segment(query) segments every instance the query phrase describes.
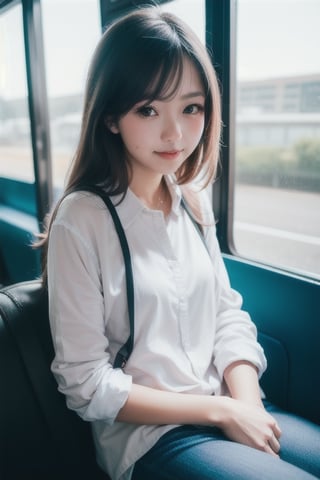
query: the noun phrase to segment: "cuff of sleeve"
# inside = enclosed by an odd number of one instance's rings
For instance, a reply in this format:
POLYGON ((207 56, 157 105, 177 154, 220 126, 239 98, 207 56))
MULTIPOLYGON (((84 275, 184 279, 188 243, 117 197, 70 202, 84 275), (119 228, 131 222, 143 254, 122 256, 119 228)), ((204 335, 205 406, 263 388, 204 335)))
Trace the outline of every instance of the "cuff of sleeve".
POLYGON ((219 376, 222 382, 225 369, 230 365, 235 362, 240 361, 247 361, 253 364, 258 370, 258 374, 259 380, 267 367, 267 362, 262 348, 258 344, 258 347, 251 351, 246 348, 241 352, 238 347, 236 352, 230 350, 225 352, 221 357, 222 358, 216 357, 215 361, 215 365, 217 369, 219 376))
POLYGON ((89 404, 82 408, 77 410, 77 412, 84 420, 89 421, 102 420, 111 425, 115 420, 120 410, 127 400, 132 384, 132 377, 126 374, 120 369, 111 369, 106 376, 108 378, 103 378, 98 387, 89 404))

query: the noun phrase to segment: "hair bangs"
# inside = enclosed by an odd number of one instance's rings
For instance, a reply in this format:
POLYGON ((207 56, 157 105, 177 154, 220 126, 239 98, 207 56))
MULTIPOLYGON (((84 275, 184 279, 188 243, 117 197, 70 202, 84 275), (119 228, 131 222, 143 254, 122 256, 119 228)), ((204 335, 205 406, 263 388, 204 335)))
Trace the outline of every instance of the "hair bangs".
POLYGON ((184 65, 183 62, 183 54, 181 50, 174 52, 174 55, 169 55, 165 58, 160 66, 156 75, 152 78, 150 78, 149 84, 145 91, 145 99, 151 101, 156 99, 159 100, 170 100, 176 93, 181 83, 184 65))
POLYGON ((125 114, 138 103, 144 101, 150 102, 156 99, 161 100, 168 100, 175 95, 181 82, 183 70, 183 53, 181 48, 171 48, 168 53, 168 50, 163 51, 161 55, 154 55, 157 50, 153 50, 153 54, 147 62, 144 55, 140 56, 144 58, 140 64, 139 58, 135 58, 135 74, 130 76, 130 68, 128 64, 124 82, 119 87, 119 94, 113 97, 118 99, 117 104, 117 109, 113 114, 120 116, 125 114))

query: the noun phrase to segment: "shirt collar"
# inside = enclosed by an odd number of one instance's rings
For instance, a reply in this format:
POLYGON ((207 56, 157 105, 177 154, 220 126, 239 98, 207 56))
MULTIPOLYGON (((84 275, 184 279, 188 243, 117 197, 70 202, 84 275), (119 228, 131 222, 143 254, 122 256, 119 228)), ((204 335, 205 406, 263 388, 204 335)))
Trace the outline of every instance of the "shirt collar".
MULTIPOLYGON (((119 195, 112 197, 112 202, 116 205, 117 211, 121 220, 122 224, 125 229, 129 227, 132 222, 134 222, 138 215, 140 215, 144 210, 149 210, 139 199, 132 191, 129 187, 128 189, 122 201, 121 202, 122 195, 119 195)), ((171 214, 179 215, 180 211, 180 207, 182 194, 179 186, 171 176, 165 176, 165 180, 167 184, 172 200, 172 205, 171 214)))
POLYGON ((180 211, 180 207, 182 196, 181 188, 180 187, 176 182, 174 177, 170 176, 165 176, 165 178, 172 200, 172 206, 171 213, 176 214, 174 215, 179 215, 180 211))

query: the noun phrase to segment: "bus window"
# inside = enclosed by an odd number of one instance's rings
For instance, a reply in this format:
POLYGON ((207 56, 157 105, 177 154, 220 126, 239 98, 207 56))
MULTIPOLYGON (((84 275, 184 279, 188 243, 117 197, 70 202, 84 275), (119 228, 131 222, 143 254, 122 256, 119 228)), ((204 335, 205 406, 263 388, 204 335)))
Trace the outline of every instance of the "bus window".
POLYGON ((7 177, 27 181, 34 181, 33 165, 30 122, 29 118, 25 59, 23 34, 22 7, 20 3, 5 11, 0 17, 0 140, 0 177, 7 177))
POLYGON ((320 34, 318 23, 320 16, 320 2, 316 0, 276 0, 237 0, 236 120, 234 238, 235 248, 240 255, 314 276, 320 277, 320 57, 318 53, 320 34))
POLYGON ((165 11, 171 12, 178 16, 186 22, 194 31, 202 41, 205 44, 205 0, 175 0, 170 2, 162 4, 161 8, 165 11))
POLYGON ((55 187, 61 188, 78 140, 85 82, 88 64, 101 33, 99 0, 83 0, 79 3, 72 0, 43 0, 41 4, 43 17, 43 28, 49 108, 52 155, 53 182, 55 187))

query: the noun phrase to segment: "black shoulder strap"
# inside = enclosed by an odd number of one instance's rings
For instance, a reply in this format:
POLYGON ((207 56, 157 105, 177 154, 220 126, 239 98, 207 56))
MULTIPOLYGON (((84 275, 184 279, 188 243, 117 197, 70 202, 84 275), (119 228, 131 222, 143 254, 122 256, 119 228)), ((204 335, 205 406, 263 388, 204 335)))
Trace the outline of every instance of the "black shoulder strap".
MULTIPOLYGON (((125 344, 121 347, 116 356, 113 367, 118 368, 124 368, 125 365, 133 349, 134 339, 134 288, 131 258, 127 240, 120 219, 114 206, 107 193, 102 188, 95 186, 86 186, 82 187, 79 187, 78 190, 91 192, 101 197, 108 209, 112 217, 116 231, 118 235, 122 250, 125 264, 128 310, 130 334, 125 344)), ((200 237, 208 252, 208 248, 205 241, 202 228, 200 224, 196 222, 190 210, 183 197, 182 198, 182 206, 186 211, 200 236, 200 237)))
POLYGON ((120 219, 114 206, 107 193, 101 188, 94 186, 86 186, 77 189, 83 191, 88 191, 101 197, 108 209, 112 217, 116 231, 118 235, 121 246, 125 264, 127 297, 130 334, 125 344, 121 347, 116 356, 114 363, 114 368, 124 368, 125 365, 133 349, 134 337, 134 288, 132 268, 131 257, 126 237, 120 219))

